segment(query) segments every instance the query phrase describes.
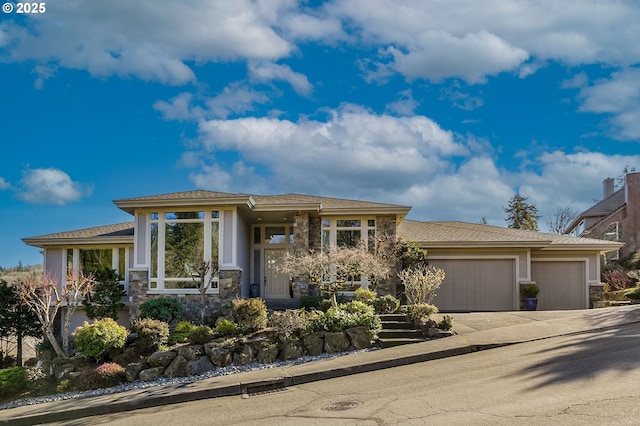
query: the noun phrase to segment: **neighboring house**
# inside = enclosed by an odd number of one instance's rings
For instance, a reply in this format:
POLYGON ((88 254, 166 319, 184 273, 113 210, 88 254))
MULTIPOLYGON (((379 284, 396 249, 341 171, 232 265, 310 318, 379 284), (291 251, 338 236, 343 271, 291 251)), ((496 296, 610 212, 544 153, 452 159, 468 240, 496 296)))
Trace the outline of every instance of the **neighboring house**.
MULTIPOLYGON (((572 309, 589 307, 589 287, 599 288, 599 255, 620 248, 620 243, 455 222, 419 222, 404 220, 411 207, 390 204, 293 194, 263 196, 244 194, 232 194, 198 190, 193 191, 115 200, 115 205, 133 216, 133 222, 25 238, 24 243, 44 249, 44 265, 47 273, 62 283, 68 272, 88 271, 98 266, 109 266, 117 271, 127 292, 130 317, 137 318, 139 304, 151 298, 168 295, 179 298, 187 312, 195 316, 199 309, 199 295, 193 280, 193 259, 203 259, 219 264, 220 273, 213 278, 209 308, 214 309, 234 298, 257 294, 270 301, 295 299, 310 292, 307 284, 275 272, 274 266, 288 250, 302 252, 321 249, 330 245, 393 244, 399 236, 427 248, 433 264, 444 268, 447 276, 435 302, 443 310, 519 310, 519 285, 535 282, 542 288, 539 309, 572 309)), ((395 294, 397 277, 378 284, 378 292, 395 294)))
POLYGON ((623 259, 627 258, 640 249, 640 172, 635 172, 624 175, 624 187, 614 192, 614 179, 608 178, 603 181, 603 200, 581 213, 566 229, 566 234, 579 237, 587 237, 622 242, 624 246, 608 255, 608 259, 623 259))

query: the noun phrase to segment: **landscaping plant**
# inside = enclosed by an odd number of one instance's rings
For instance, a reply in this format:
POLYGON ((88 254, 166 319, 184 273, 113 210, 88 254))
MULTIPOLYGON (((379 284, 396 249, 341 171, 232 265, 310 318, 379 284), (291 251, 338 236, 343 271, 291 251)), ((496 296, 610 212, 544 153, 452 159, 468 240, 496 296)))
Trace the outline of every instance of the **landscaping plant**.
POLYGON ((444 270, 424 264, 418 264, 418 265, 401 271, 398 275, 404 286, 405 290, 405 296, 410 304, 431 304, 436 295, 436 291, 440 286, 444 280, 445 276, 444 270))
POLYGON ((181 318, 182 312, 182 306, 177 299, 169 297, 161 297, 149 300, 148 300, 140 304, 140 319, 148 318, 170 323, 175 319, 181 318))
POLYGON ((119 310, 126 306, 122 303, 122 299, 126 294, 120 283, 119 277, 116 271, 107 267, 94 271, 95 283, 91 291, 88 292, 82 302, 87 316, 90 319, 110 318, 114 320, 118 319, 119 310))
POLYGON ((222 319, 216 326, 215 331, 218 336, 222 337, 236 335, 238 332, 238 325, 233 321, 226 319, 222 319))
POLYGON ((182 321, 177 324, 174 329, 170 334, 169 340, 169 344, 184 343, 188 341, 190 333, 197 327, 194 324, 188 321, 182 321))
POLYGON ((190 343, 195 345, 202 344, 206 343, 212 340, 213 336, 213 330, 209 326, 205 325, 201 325, 195 327, 189 334, 188 339, 190 343))
POLYGON ((254 298, 250 299, 235 299, 232 304, 234 315, 236 322, 243 333, 250 333, 265 328, 267 324, 267 308, 265 302, 259 298, 254 298))
POLYGON ((89 357, 96 359, 101 358, 107 351, 124 347, 128 333, 126 328, 117 324, 112 318, 106 318, 90 324, 84 321, 83 326, 78 327, 73 334, 75 347, 77 351, 89 357))
POLYGON ((150 354, 158 350, 167 344, 170 332, 168 323, 159 320, 148 318, 143 318, 133 322, 131 328, 132 332, 137 334, 138 338, 136 342, 136 346, 138 351, 141 355, 150 354))

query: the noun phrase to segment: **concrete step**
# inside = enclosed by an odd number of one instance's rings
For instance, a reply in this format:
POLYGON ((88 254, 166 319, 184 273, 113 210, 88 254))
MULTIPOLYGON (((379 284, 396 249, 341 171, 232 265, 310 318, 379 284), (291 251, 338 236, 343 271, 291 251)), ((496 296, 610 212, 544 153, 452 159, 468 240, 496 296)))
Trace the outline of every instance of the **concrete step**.
POLYGON ((390 339, 384 338, 379 338, 378 340, 380 347, 384 348, 388 348, 408 344, 418 343, 424 341, 424 339, 416 338, 394 338, 390 339))
POLYGON ((404 322, 408 319, 407 318, 406 314, 380 314, 379 316, 382 322, 387 322, 385 321, 394 322, 404 322))
POLYGON ((385 329, 392 329, 415 330, 415 327, 413 323, 401 321, 382 321, 382 328, 385 329))
POLYGON ((421 338, 421 331, 413 329, 409 330, 410 329, 384 329, 377 333, 380 339, 384 339, 413 338, 421 338))

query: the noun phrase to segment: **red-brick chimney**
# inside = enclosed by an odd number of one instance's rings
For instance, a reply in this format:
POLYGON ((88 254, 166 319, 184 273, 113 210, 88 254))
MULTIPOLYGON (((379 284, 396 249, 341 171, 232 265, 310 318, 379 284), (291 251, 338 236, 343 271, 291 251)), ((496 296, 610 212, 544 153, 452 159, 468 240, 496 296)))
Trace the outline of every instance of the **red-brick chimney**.
POLYGON ((626 235, 627 246, 624 251, 629 255, 640 249, 640 172, 626 173, 625 180, 625 190, 626 216, 625 225, 622 232, 626 235))

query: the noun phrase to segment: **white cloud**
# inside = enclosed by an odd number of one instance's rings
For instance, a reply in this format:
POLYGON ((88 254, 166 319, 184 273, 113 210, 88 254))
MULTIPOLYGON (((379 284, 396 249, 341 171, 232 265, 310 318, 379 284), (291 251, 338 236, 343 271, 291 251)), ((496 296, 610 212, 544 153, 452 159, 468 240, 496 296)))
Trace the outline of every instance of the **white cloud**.
POLYGON ((168 102, 160 100, 156 101, 153 105, 153 108, 161 113, 166 120, 177 120, 181 121, 190 120, 196 120, 202 118, 205 112, 199 107, 191 105, 193 100, 193 94, 184 92, 173 98, 168 102))
POLYGON ((258 82, 270 82, 274 80, 280 80, 289 83, 293 88, 296 93, 306 96, 310 95, 313 90, 313 87, 310 83, 305 75, 292 71, 290 67, 267 62, 251 62, 249 65, 249 71, 251 79, 258 82))
POLYGON ((611 79, 596 81, 593 85, 582 88, 579 95, 581 102, 580 111, 587 112, 610 114, 609 122, 611 127, 610 132, 613 137, 622 140, 640 140, 640 68, 629 68, 612 74, 611 79))
POLYGON ((408 89, 399 93, 399 99, 386 105, 385 109, 398 115, 405 116, 409 116, 414 115, 414 111, 420 104, 413 98, 411 89, 408 89))
POLYGON ((221 93, 214 97, 207 100, 206 104, 208 108, 208 113, 214 117, 226 118, 232 114, 239 114, 254 110, 254 104, 262 104, 267 103, 269 99, 266 94, 259 92, 240 82, 236 82, 228 85, 221 93))
POLYGON ((0 190, 6 190, 11 188, 11 187, 10 183, 5 180, 4 178, 0 177, 0 190))
POLYGON ((51 168, 40 168, 36 169, 26 169, 20 182, 20 188, 15 189, 17 197, 28 203, 35 204, 45 204, 64 205, 79 200, 81 197, 91 195, 92 188, 71 180, 68 174, 59 169, 51 168))
POLYGON ((582 71, 575 75, 570 79, 566 80, 561 83, 561 87, 569 89, 574 88, 581 88, 587 85, 589 80, 587 74, 582 71))

